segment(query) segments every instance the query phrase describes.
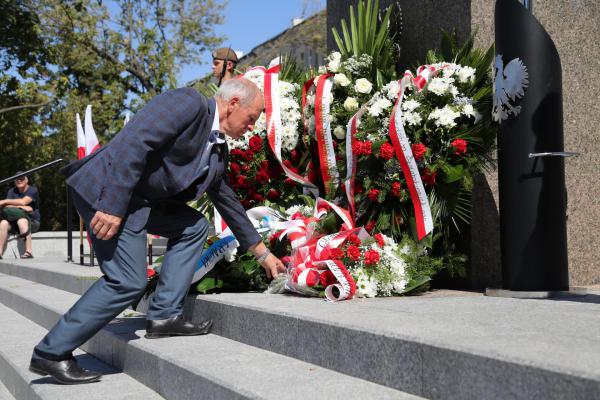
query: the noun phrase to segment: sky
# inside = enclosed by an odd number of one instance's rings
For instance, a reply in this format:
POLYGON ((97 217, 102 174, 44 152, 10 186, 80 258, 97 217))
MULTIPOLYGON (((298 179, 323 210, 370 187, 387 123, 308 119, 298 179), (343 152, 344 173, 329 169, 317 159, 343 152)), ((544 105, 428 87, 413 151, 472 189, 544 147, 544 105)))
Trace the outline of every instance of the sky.
MULTIPOLYGON (((326 7, 326 0, 229 0, 224 12, 224 24, 215 26, 216 33, 227 37, 223 44, 225 48, 230 46, 237 51, 242 51, 245 55, 253 48, 275 36, 292 25, 292 19, 298 17, 307 17, 326 7)), ((212 60, 210 54, 206 54, 206 61, 200 65, 190 65, 181 70, 178 77, 178 82, 180 86, 194 79, 202 77, 211 72, 210 67, 212 60)))

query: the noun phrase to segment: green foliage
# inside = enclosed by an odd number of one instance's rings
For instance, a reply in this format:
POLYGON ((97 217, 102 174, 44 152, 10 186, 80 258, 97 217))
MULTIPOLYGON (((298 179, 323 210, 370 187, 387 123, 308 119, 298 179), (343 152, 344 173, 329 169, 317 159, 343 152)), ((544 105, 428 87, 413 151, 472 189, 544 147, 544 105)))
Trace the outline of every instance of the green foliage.
POLYGON ((245 253, 230 264, 224 261, 219 262, 195 287, 196 292, 204 294, 222 292, 236 292, 259 291, 265 291, 268 285, 266 274, 263 268, 258 264, 253 256, 245 253))
POLYGON ((378 20, 379 0, 359 0, 356 13, 353 6, 349 7, 350 14, 349 23, 342 19, 341 24, 342 35, 335 27, 331 29, 334 39, 343 59, 347 59, 353 57, 358 59, 362 55, 369 55, 372 59, 372 64, 370 74, 367 78, 372 82, 376 83, 376 87, 380 88, 386 83, 393 79, 395 75, 395 63, 393 47, 394 34, 389 30, 391 14, 393 10, 392 6, 388 7, 380 22, 378 20))

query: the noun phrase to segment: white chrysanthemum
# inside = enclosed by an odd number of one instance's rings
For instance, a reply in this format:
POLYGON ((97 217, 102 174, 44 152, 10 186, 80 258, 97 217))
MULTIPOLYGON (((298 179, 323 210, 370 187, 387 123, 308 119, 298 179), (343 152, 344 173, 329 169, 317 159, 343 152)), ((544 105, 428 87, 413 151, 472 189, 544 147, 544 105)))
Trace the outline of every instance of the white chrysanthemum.
POLYGON ((357 289, 356 293, 358 297, 364 297, 371 298, 377 296, 377 286, 378 288, 377 280, 373 277, 368 276, 362 268, 357 268, 354 272, 356 279, 356 285, 357 289))
POLYGON ((422 123, 422 119, 421 115, 415 112, 411 112, 409 111, 402 114, 402 121, 407 124, 411 126, 416 126, 422 123))
POLYGON ((312 216, 313 211, 312 208, 304 205, 295 205, 286 209, 286 213, 288 216, 292 216, 294 214, 298 212, 304 216, 312 216))
POLYGON ((353 97, 347 97, 343 105, 346 111, 350 111, 349 112, 357 110, 359 106, 358 101, 353 97))
POLYGON ((463 114, 469 117, 473 117, 475 119, 475 123, 477 123, 481 120, 482 116, 474 107, 472 104, 465 104, 462 108, 462 114, 463 114))
POLYGON ((450 128, 456 126, 455 119, 459 117, 460 113, 453 110, 450 106, 446 105, 442 109, 438 108, 434 109, 429 116, 429 119, 435 121, 435 125, 437 126, 450 128))
POLYGON ((343 126, 338 125, 334 130, 334 132, 333 132, 335 136, 338 140, 342 140, 345 139, 346 135, 346 131, 343 126))
POLYGON ((364 78, 360 78, 356 80, 354 88, 357 92, 361 93, 366 94, 370 93, 373 87, 372 83, 366 79, 364 78))
POLYGON ((476 69, 473 68, 468 66, 463 66, 457 70, 456 74, 458 77, 459 82, 464 83, 470 82, 470 83, 474 82, 475 78, 476 69))
POLYGON ((402 293, 406 287, 408 282, 404 279, 403 279, 393 282, 393 291, 397 293, 402 293))
POLYGON ((453 78, 445 77, 437 77, 432 79, 427 86, 427 89, 433 93, 442 96, 453 91, 454 85, 453 87, 454 80, 453 78))
POLYGON ((413 111, 417 108, 421 106, 421 103, 413 99, 408 99, 410 100, 403 101, 402 106, 402 110, 409 111, 413 111))
POLYGON ((345 74, 339 73, 334 76, 333 80, 336 85, 344 87, 348 86, 351 82, 347 77, 345 74))
MULTIPOLYGON (((318 73, 321 74, 325 74, 327 71, 327 67, 325 66, 319 66, 318 69, 318 73)), ((316 86, 316 83, 315 84, 316 86)))
POLYGON ((383 110, 375 101, 368 109, 368 114, 374 117, 378 117, 383 111, 383 110))
POLYGON ((386 85, 382 88, 382 92, 386 94, 387 97, 391 100, 395 100, 397 97, 399 93, 400 89, 400 85, 398 81, 391 81, 386 85))
POLYGON ((441 64, 437 64, 436 68, 441 69, 443 77, 450 77, 455 74, 460 67, 459 65, 452 63, 439 63, 441 64))
POLYGON ((384 97, 380 97, 376 102, 380 108, 384 109, 388 109, 392 107, 392 102, 386 98, 384 97))

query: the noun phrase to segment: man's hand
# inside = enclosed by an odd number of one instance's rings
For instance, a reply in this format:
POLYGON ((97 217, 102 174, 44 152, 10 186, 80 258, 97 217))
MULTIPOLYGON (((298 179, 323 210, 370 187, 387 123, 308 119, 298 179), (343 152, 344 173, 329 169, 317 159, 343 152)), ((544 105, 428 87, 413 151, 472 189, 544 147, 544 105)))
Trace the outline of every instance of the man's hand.
POLYGON ((94 216, 90 224, 92 230, 94 235, 99 239, 104 240, 110 240, 118 231, 123 218, 115 216, 99 211, 97 211, 94 216))
POLYGON ((274 254, 269 254, 266 258, 261 265, 264 268, 269 279, 277 277, 279 273, 285 273, 286 271, 285 266, 281 260, 273 255, 274 254))

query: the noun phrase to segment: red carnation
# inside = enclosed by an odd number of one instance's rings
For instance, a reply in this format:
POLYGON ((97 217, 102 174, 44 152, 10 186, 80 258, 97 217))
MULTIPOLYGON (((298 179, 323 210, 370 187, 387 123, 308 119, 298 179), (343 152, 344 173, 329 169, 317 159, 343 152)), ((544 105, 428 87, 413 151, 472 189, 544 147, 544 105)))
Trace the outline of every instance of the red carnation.
POLYGON ((434 186, 436 183, 436 179, 437 171, 432 171, 428 168, 427 168, 423 171, 422 178, 423 182, 427 185, 430 186, 434 186))
POLYGON ((249 146, 254 152, 258 152, 262 150, 263 142, 262 138, 260 136, 256 135, 250 138, 249 142, 249 146))
POLYGON ((296 183, 293 179, 289 178, 286 178, 284 181, 284 183, 286 186, 295 185, 296 183))
POLYGON ((401 193, 401 183, 397 181, 392 183, 391 190, 392 195, 396 197, 400 197, 401 193))
POLYGON ((329 259, 336 260, 342 259, 344 256, 344 251, 339 248, 331 248, 329 251, 329 259))
POLYGON ((380 248, 383 248, 384 244, 384 239, 382 234, 380 233, 378 233, 374 235, 374 239, 375 239, 377 243, 380 248))
POLYGON ((251 168, 250 165, 246 164, 245 164, 241 166, 241 170, 245 172, 248 172, 250 169, 251 168))
POLYGON ((292 150, 290 155, 293 160, 297 160, 299 158, 299 154, 297 150, 293 149, 295 150, 292 150))
POLYGON ((376 224, 376 222, 372 220, 373 221, 369 221, 365 226, 365 229, 369 232, 370 232, 375 228, 376 224))
POLYGON ((375 202, 378 200, 380 192, 380 190, 375 188, 371 188, 368 194, 368 199, 374 202, 375 202))
POLYGON ((337 281, 334 274, 329 270, 325 270, 327 271, 322 272, 319 277, 321 286, 326 287, 330 285, 335 284, 337 281))
POLYGON ((293 166, 291 162, 288 160, 284 160, 283 162, 283 166, 284 164, 287 168, 291 168, 293 166))
POLYGON ((373 265, 377 264, 380 260, 380 256, 378 252, 375 250, 366 250, 364 258, 366 266, 367 265, 373 265))
POLYGON ((347 257, 355 261, 358 261, 360 258, 360 251, 358 247, 353 245, 349 245, 347 249, 347 257))
POLYGON ((240 165, 234 162, 230 162, 229 165, 230 171, 234 174, 239 174, 241 170, 240 165))
POLYGON ((147 268, 147 278, 150 278, 154 276, 155 274, 156 276, 156 272, 155 270, 151 268, 147 268))
POLYGON ((243 151, 240 149, 232 149, 230 153, 230 154, 232 157, 243 158, 244 156, 244 151, 243 151))
POLYGON ((359 237, 355 234, 351 234, 346 240, 348 241, 346 242, 352 243, 356 245, 360 245, 361 243, 361 241, 359 237))
POLYGON ((380 148, 379 155, 382 159, 387 160, 391 159, 394 155, 394 147, 390 144, 386 142, 380 148))
POLYGON ((250 148, 245 151, 244 151, 242 156, 245 161, 250 161, 252 160, 254 156, 254 151, 250 148))
POLYGON ((455 139, 451 144, 454 149, 455 153, 455 155, 463 155, 466 153, 467 147, 467 143, 468 142, 463 139, 455 139))
POLYGON ((261 184, 264 184, 268 182, 270 178, 270 176, 268 172, 264 170, 262 170, 257 173, 256 178, 257 182, 261 184))
POLYGON ((372 152, 372 142, 370 141, 367 141, 363 142, 363 154, 366 155, 370 155, 372 152))
POLYGON ((427 147, 421 143, 416 143, 411 146, 411 149, 415 159, 416 160, 418 161, 422 159, 425 154, 427 150, 427 147))
POLYGON ((262 161, 261 162, 260 169, 266 170, 269 169, 269 162, 268 160, 264 160, 262 161))
POLYGON ((359 194, 364 192, 364 189, 361 183, 357 182, 354 186, 354 190, 355 194, 359 194))
POLYGON ((252 199, 256 202, 263 202, 265 199, 265 197, 258 193, 254 193, 252 196, 252 199))
POLYGON ((267 198, 270 200, 275 201, 279 199, 280 197, 280 193, 275 189, 270 189, 267 194, 267 198))

